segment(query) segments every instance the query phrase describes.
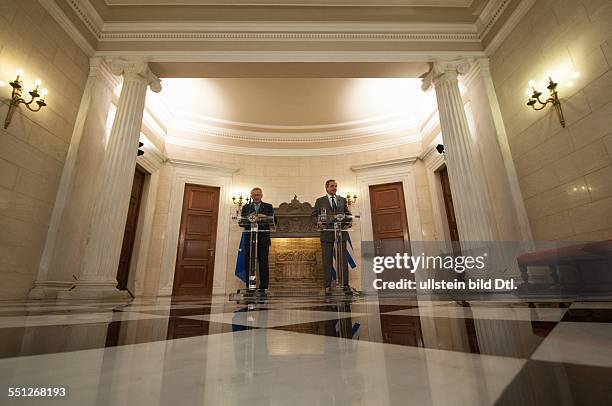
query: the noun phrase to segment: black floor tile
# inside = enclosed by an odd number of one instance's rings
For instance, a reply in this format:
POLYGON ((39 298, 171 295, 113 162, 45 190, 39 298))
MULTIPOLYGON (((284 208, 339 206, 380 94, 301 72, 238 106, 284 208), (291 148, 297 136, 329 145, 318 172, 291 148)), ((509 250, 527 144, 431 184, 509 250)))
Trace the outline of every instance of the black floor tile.
POLYGON ((516 377, 504 391, 495 404, 497 406, 557 406, 561 405, 574 406, 585 406, 608 405, 612 404, 612 368, 595 367, 591 366, 529 360, 516 377))

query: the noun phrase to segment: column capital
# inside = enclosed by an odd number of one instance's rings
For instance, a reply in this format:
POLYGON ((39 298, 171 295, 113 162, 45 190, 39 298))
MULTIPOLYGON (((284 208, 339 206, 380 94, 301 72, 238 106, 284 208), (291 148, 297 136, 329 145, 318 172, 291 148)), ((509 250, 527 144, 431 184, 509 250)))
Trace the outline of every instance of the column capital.
POLYGON ((90 68, 89 72, 89 76, 101 80, 112 91, 121 83, 120 79, 114 74, 107 62, 103 58, 99 57, 91 57, 89 60, 89 64, 90 68))
POLYGON ((431 90, 431 87, 439 83, 443 83, 448 80, 457 79, 457 76, 466 74, 470 69, 472 61, 467 59, 458 59, 460 60, 448 61, 439 60, 430 63, 430 70, 421 76, 422 82, 421 90, 426 91, 431 90))
POLYGON ((113 74, 124 77, 124 79, 133 79, 143 81, 156 93, 161 91, 161 80, 151 71, 147 62, 142 60, 136 60, 121 58, 108 59, 107 62, 113 74))
POLYGON ((468 88, 474 81, 477 78, 481 75, 485 75, 490 76, 490 63, 488 58, 478 58, 471 61, 470 66, 467 73, 464 74, 462 78, 462 83, 468 88))

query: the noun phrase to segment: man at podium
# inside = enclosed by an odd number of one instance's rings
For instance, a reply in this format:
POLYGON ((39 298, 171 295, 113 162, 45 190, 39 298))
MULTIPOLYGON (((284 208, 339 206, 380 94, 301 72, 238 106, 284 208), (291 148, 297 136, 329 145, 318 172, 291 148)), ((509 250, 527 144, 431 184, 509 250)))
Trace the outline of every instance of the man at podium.
MULTIPOLYGON (((265 221, 258 224, 259 231, 257 241, 257 251, 259 278, 259 290, 268 289, 269 277, 269 267, 268 262, 269 252, 269 248, 271 244, 270 232, 266 232, 270 226, 265 221)), ((251 200, 250 203, 242 207, 241 216, 243 219, 254 213, 260 218, 265 218, 274 216, 274 210, 272 205, 262 201, 263 193, 262 188, 256 187, 250 191, 251 200)), ((251 243, 250 238, 250 223, 247 221, 241 221, 240 226, 244 228, 248 239, 246 247, 250 247, 251 243)), ((245 261, 246 265, 250 263, 250 250, 247 248, 245 261)), ((247 280, 247 289, 248 287, 248 278, 247 280)))
MULTIPOLYGON (((334 237, 333 224, 324 224, 318 218, 322 214, 329 216, 340 214, 351 215, 346 199, 337 195, 337 183, 334 179, 330 179, 325 182, 326 195, 321 197, 316 200, 314 209, 312 213, 313 218, 317 221, 318 229, 326 231, 320 231, 320 237, 324 277, 324 287, 326 296, 331 294, 331 285, 333 269, 334 247, 335 238, 334 237)), ((343 248, 342 263, 338 265, 338 280, 342 282, 342 289, 346 292, 350 291, 348 280, 348 264, 347 259, 348 255, 345 244, 342 244, 343 248)), ((348 239, 348 232, 342 232, 344 242, 348 239)))

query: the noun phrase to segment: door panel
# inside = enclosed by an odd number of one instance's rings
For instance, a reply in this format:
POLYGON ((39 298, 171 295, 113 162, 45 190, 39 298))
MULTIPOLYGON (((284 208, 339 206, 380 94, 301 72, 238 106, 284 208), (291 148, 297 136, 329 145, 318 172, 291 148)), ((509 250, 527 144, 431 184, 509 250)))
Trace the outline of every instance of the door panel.
MULTIPOLYGON (((375 253, 379 256, 394 256, 398 253, 406 253, 410 254, 410 243, 407 219, 403 189, 403 184, 399 182, 390 184, 374 185, 369 187, 375 253)), ((396 281, 402 278, 414 279, 413 275, 402 270, 388 269, 380 275, 383 281, 396 281)))
POLYGON ((186 295, 199 296, 212 294, 216 237, 220 188, 186 184, 185 189, 178 248, 173 288, 173 295, 182 296, 186 295))

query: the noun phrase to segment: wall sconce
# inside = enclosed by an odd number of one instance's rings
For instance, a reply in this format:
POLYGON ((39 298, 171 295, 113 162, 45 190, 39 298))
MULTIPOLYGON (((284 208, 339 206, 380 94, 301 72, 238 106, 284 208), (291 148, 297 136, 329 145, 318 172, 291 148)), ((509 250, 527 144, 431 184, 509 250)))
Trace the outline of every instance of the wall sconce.
POLYGON ((441 155, 444 154, 445 151, 444 146, 443 144, 437 144, 436 148, 435 146, 437 152, 441 155))
POLYGON ((357 199, 357 195, 354 193, 353 193, 352 197, 350 193, 347 193, 346 198, 347 203, 350 208, 353 204, 355 204, 357 199))
POLYGON ((547 73, 549 83, 547 87, 549 91, 549 97, 545 101, 541 101, 540 96, 543 94, 535 88, 535 82, 532 80, 529 81, 529 87, 526 91, 526 93, 529 98, 527 105, 532 107, 536 111, 544 109, 551 102, 559 118, 560 123, 563 128, 565 128, 565 121, 556 89, 558 85, 558 83, 553 82, 551 73, 547 73), (536 102, 540 105, 536 107, 536 102))
POLYGON ((46 106, 45 99, 48 93, 47 89, 42 89, 42 96, 38 93, 41 82, 39 78, 35 82, 35 88, 28 92, 32 98, 28 103, 22 96, 23 90, 23 71, 18 69, 16 78, 14 81, 9 83, 13 89, 11 97, 11 101, 4 124, 4 129, 7 129, 12 119, 12 117, 15 111, 20 104, 24 104, 29 110, 35 112, 39 111, 42 107, 46 106), (34 109, 29 106, 35 101, 39 108, 34 109), (41 99, 35 100, 40 97, 41 99))
POLYGON ((250 196, 245 198, 241 193, 237 198, 234 194, 231 199, 233 203, 236 207, 236 216, 240 215, 240 212, 245 203, 249 204, 251 200, 250 196))

